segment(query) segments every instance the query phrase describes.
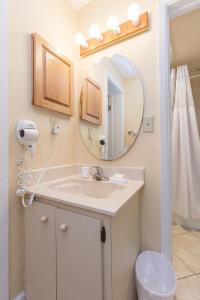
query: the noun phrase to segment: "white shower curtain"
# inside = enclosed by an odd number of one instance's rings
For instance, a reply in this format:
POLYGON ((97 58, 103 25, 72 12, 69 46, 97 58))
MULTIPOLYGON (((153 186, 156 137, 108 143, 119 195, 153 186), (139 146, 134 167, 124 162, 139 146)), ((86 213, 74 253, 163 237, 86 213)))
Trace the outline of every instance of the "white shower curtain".
POLYGON ((173 212, 181 216, 187 220, 190 216, 194 219, 200 219, 200 141, 193 98, 189 74, 187 66, 182 66, 177 68, 176 76, 175 74, 175 70, 172 70, 171 76, 173 113, 172 136, 172 160, 173 182, 173 212))

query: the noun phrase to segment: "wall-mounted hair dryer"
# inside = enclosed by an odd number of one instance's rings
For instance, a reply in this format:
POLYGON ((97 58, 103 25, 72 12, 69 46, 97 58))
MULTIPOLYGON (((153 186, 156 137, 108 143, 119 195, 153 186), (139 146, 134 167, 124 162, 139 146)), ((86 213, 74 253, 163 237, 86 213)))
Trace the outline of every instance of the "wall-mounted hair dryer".
POLYGON ((35 148, 35 144, 37 141, 39 137, 39 132, 36 125, 33 121, 27 120, 19 120, 16 127, 16 136, 19 143, 27 149, 29 149, 32 156, 33 155, 34 155, 35 148))
POLYGON ((106 136, 101 134, 100 136, 99 134, 99 144, 101 153, 101 157, 103 160, 106 150, 106 145, 108 144, 108 140, 107 140, 106 136))
POLYGON ((100 146, 105 146, 108 142, 108 141, 105 135, 99 135, 99 142, 100 146))

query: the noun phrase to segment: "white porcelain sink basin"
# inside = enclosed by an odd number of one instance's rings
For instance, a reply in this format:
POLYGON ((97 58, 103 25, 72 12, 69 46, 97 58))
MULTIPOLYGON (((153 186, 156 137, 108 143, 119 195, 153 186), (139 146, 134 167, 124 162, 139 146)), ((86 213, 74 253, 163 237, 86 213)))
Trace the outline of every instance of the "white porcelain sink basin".
POLYGON ((106 198, 110 196, 115 191, 119 191, 125 189, 125 186, 113 184, 109 182, 103 181, 85 180, 70 178, 62 181, 57 182, 50 184, 49 184, 48 188, 75 195, 84 195, 88 197, 95 198, 106 198))
POLYGON ((48 181, 42 183, 38 185, 34 185, 28 188, 29 193, 34 193, 36 197, 49 200, 58 203, 70 205, 76 207, 93 211, 104 214, 113 216, 117 214, 120 209, 130 200, 135 193, 136 193, 143 187, 144 183, 143 181, 138 181, 130 180, 125 184, 114 184, 107 181, 97 181, 90 179, 83 179, 78 175, 60 178, 56 180, 48 181))

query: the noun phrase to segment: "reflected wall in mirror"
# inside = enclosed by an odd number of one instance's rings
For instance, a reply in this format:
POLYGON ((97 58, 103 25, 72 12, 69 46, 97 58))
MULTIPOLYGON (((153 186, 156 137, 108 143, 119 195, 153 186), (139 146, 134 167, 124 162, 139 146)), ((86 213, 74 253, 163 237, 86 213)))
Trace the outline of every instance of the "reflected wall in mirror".
POLYGON ((81 93, 80 102, 80 129, 82 137, 87 148, 96 158, 106 160, 113 160, 118 158, 125 154, 132 146, 139 132, 141 125, 143 116, 144 100, 142 82, 135 66, 126 58, 120 55, 116 54, 111 57, 103 57, 99 63, 94 65, 85 79, 81 93))

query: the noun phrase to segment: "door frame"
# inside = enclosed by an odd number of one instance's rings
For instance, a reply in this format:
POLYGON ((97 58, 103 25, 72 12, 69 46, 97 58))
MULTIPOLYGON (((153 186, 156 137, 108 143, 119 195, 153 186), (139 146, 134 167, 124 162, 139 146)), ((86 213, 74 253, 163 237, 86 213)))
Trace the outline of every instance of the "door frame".
POLYGON ((8 185, 8 155, 9 151, 8 146, 8 5, 6 0, 0 0, 0 46, 0 70, 1 68, 0 77, 0 110, 1 114, 0 121, 0 183, 0 239, 1 243, 0 256, 0 299, 9 300, 9 208, 8 185))
MULTIPOLYGON (((108 71, 107 76, 107 90, 109 90, 109 81, 111 81, 116 87, 119 91, 119 94, 115 95, 111 95, 112 97, 112 102, 115 101, 115 96, 121 96, 121 100, 122 106, 121 114, 122 132, 122 141, 121 146, 123 146, 125 141, 125 134, 124 121, 125 107, 124 102, 125 104, 124 97, 124 92, 120 85, 118 83, 108 71)), ((112 124, 114 119, 113 116, 113 109, 111 110, 112 118, 112 124)), ((113 130, 114 126, 112 126, 112 138, 113 136, 113 130)), ((113 157, 113 149, 113 142, 112 145, 112 155, 113 157)), ((109 121, 108 124, 107 133, 109 130, 109 121)), ((109 112, 108 113, 109 115, 109 112)), ((107 135, 108 137, 108 134, 107 135)))
POLYGON ((171 112, 170 89, 170 47, 169 24, 170 17, 182 15, 195 9, 200 8, 200 0, 190 0, 188 4, 188 0, 159 0, 159 11, 158 9, 159 17, 159 75, 160 97, 160 140, 161 162, 161 167, 160 171, 161 177, 160 189, 161 193, 161 202, 160 206, 161 220, 161 253, 170 259, 172 254, 172 202, 171 197, 172 175, 172 164, 171 141, 171 112))

